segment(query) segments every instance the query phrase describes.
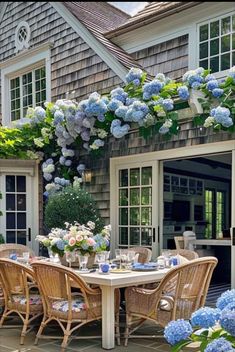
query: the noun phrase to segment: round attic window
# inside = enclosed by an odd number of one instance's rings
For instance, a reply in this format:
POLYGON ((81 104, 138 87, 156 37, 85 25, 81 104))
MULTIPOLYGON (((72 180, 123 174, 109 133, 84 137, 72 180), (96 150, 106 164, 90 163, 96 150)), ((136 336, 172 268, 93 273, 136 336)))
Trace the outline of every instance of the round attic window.
POLYGON ((15 42, 16 52, 29 47, 30 33, 30 28, 27 22, 23 21, 18 24, 18 25, 15 32, 15 42))

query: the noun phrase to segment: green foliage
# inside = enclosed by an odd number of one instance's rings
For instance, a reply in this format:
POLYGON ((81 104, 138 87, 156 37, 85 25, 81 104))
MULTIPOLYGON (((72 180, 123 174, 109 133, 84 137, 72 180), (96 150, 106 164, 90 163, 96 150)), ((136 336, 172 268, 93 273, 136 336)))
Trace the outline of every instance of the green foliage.
POLYGON ((4 244, 5 242, 4 238, 2 234, 0 234, 0 244, 4 244))
POLYGON ((72 223, 75 221, 79 222, 80 224, 84 224, 90 221, 94 222, 96 226, 95 230, 98 232, 102 229, 103 225, 102 219, 100 217, 99 212, 97 208, 94 200, 90 194, 83 189, 78 187, 68 186, 61 191, 56 193, 49 198, 48 202, 45 207, 45 223, 48 228, 65 228, 65 222, 72 223))

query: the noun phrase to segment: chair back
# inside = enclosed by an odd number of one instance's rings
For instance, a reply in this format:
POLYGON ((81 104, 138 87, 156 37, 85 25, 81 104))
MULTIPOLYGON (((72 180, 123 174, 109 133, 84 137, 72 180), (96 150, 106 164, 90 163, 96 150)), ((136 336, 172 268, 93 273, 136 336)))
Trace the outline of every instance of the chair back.
POLYGON ((177 250, 184 249, 184 237, 182 236, 176 236, 174 237, 175 245, 177 250))
POLYGON ((157 289, 162 293, 159 300, 165 297, 168 299, 172 299, 173 307, 168 315, 165 316, 167 324, 170 320, 183 319, 189 319, 192 312, 204 306, 206 297, 213 272, 218 262, 217 258, 213 257, 205 257, 203 258, 199 258, 173 268, 168 272, 162 280, 157 289))
POLYGON ((175 250, 169 250, 169 251, 172 255, 176 255, 178 254, 183 257, 184 257, 189 260, 191 261, 192 260, 199 258, 199 256, 197 252, 185 249, 181 249, 177 250, 177 249, 175 250))
POLYGON ((35 254, 33 250, 27 246, 20 244, 12 243, 8 243, 6 244, 0 244, 0 258, 9 258, 9 255, 14 251, 17 255, 22 256, 24 252, 29 252, 31 257, 35 257, 35 254))
MULTIPOLYGON (((88 295, 93 293, 93 291, 86 283, 82 278, 75 273, 71 269, 64 266, 46 262, 40 261, 36 261, 31 264, 34 271, 37 284, 43 300, 44 308, 49 315, 52 309, 52 305, 55 301, 59 301, 64 300, 70 302, 72 301, 72 287, 76 287, 80 292, 84 298, 84 302, 87 308, 89 308, 88 295)), ((70 304, 68 305, 69 309, 68 314, 72 314, 72 305, 70 304)), ((94 312, 95 314, 95 307, 94 312)))
POLYGON ((196 240, 196 234, 192 231, 185 231, 183 232, 184 242, 184 248, 190 250, 194 250, 194 246, 191 242, 191 240, 196 240))
POLYGON ((21 295, 25 296, 27 302, 29 300, 29 286, 28 284, 30 280, 34 279, 34 273, 32 269, 27 267, 24 265, 13 260, 5 258, 0 258, 0 277, 1 287, 4 293, 5 300, 8 302, 14 300, 11 298, 15 295, 21 295))
POLYGON ((138 261, 138 262, 144 264, 142 263, 146 263, 150 261, 152 256, 152 252, 149 248, 145 247, 138 246, 136 247, 131 247, 130 249, 134 251, 135 251, 136 254, 139 254, 138 261))

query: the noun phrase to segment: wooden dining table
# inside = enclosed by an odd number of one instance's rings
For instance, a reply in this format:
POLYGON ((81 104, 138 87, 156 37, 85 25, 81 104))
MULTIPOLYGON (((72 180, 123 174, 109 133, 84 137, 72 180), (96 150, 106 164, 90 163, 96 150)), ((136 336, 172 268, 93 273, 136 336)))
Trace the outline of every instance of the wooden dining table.
POLYGON ((96 271, 96 272, 81 273, 80 271, 76 270, 74 271, 79 275, 89 284, 95 284, 100 286, 102 293, 102 347, 105 349, 113 349, 115 346, 115 323, 114 300, 114 292, 116 288, 132 286, 155 282, 160 281, 170 269, 166 268, 161 270, 140 272, 136 271, 132 271, 125 273, 115 273, 101 274, 96 271))

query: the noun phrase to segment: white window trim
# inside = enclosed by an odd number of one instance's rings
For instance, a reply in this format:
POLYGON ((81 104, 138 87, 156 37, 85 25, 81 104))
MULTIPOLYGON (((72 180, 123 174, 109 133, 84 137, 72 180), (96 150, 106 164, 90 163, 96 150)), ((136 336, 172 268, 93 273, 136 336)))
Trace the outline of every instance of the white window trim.
MULTIPOLYGON (((214 21, 219 20, 226 17, 235 15, 235 11, 228 11, 216 16, 211 16, 206 20, 201 21, 196 23, 196 46, 194 45, 196 49, 196 61, 197 65, 195 66, 199 67, 200 66, 199 61, 199 46, 200 42, 199 37, 199 27, 205 24, 209 24, 214 21)), ((218 78, 225 77, 228 75, 229 69, 221 71, 212 74, 214 75, 214 76, 218 78)), ((221 52, 219 52, 219 56, 221 56, 221 52)), ((218 38, 220 39, 221 38, 221 34, 218 38)), ((232 49, 232 47, 230 50, 231 53, 232 49)), ((208 59, 210 58, 208 57, 207 57, 208 59)))
POLYGON ((11 120, 10 97, 10 79, 17 76, 41 66, 44 64, 46 69, 46 100, 49 101, 51 100, 51 56, 50 49, 52 45, 51 43, 47 43, 40 46, 35 49, 27 50, 23 52, 8 60, 4 61, 0 63, 1 75, 1 86, 2 108, 2 122, 3 126, 11 126, 12 124, 11 120))

